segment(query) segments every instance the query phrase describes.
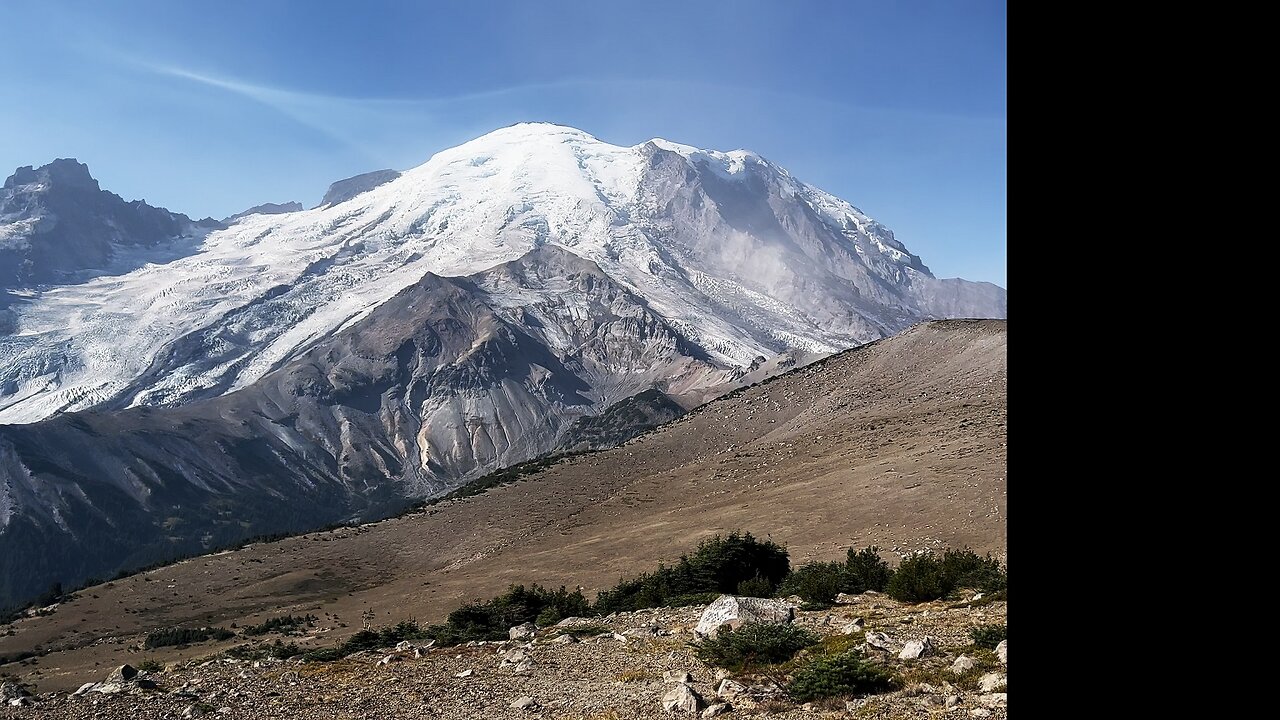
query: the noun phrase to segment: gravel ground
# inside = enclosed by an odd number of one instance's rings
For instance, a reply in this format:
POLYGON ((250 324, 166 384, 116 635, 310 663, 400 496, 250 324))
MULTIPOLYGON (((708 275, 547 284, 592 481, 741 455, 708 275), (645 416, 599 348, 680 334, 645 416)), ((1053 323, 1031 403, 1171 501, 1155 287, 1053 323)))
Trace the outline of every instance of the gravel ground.
MULTIPOLYGON (((0 707, 0 718, 87 718, 143 720, 200 716, 250 719, 425 718, 455 720, 478 718, 613 720, 672 717, 662 709, 661 698, 674 684, 663 681, 664 671, 688 671, 692 676, 691 687, 708 703, 716 702, 715 685, 728 674, 697 661, 689 642, 703 607, 626 612, 601 622, 612 632, 565 644, 553 642, 563 631, 555 628, 542 629, 531 643, 518 641, 418 650, 362 653, 334 663, 214 658, 177 664, 140 678, 152 680, 156 687, 147 690, 126 682, 119 693, 46 693, 30 697, 31 707, 0 707), (536 704, 524 710, 511 705, 526 697, 536 704), (532 666, 520 669, 520 653, 532 659, 532 666)), ((1000 674, 1005 670, 992 655, 973 652, 967 631, 977 625, 1006 622, 1006 603, 998 602, 972 607, 940 602, 905 607, 880 594, 866 594, 827 611, 799 612, 796 621, 824 636, 838 636, 854 618, 863 618, 866 630, 886 633, 894 641, 892 654, 872 649, 868 653, 893 667, 908 682, 900 691, 863 699, 840 698, 804 706, 787 701, 782 693, 768 694, 770 679, 759 676, 733 676, 747 686, 761 685, 751 697, 738 697, 727 716, 793 718, 1007 717, 1003 694, 982 693, 976 686, 976 672, 960 680, 950 674, 949 666, 961 652, 980 656, 1000 674), (930 637, 937 651, 918 660, 898 660, 896 651, 906 641, 930 637)), ((85 682, 103 681, 104 677, 85 677, 85 682)))

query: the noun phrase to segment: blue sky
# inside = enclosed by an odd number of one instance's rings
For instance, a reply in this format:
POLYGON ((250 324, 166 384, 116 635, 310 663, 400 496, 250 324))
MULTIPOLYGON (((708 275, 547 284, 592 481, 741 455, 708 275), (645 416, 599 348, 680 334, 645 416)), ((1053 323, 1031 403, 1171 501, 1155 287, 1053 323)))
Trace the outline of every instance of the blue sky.
POLYGON ((217 3, 6 0, 0 7, 0 44, 7 56, 0 126, 0 172, 74 155, 111 191, 196 216, 222 217, 263 201, 317 203, 330 181, 373 169, 414 167, 442 149, 517 121, 546 121, 572 125, 612 143, 630 145, 655 137, 715 149, 749 148, 788 168, 795 176, 843 197, 886 225, 938 275, 1006 283, 1006 3, 974 0, 842 2, 838 0, 584 2, 557 0, 510 2, 292 2, 223 0, 217 3))

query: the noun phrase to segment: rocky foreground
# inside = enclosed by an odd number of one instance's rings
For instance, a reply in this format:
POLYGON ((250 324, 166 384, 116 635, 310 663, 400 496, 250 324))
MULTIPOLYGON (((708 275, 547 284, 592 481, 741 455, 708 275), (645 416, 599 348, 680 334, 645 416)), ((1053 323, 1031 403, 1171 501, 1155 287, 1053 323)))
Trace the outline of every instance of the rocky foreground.
POLYGON ((442 648, 405 643, 377 652, 360 653, 333 663, 212 657, 142 674, 126 667, 87 681, 78 692, 31 695, 14 683, 3 684, 0 718, 91 718, 136 720, 198 717, 262 719, 379 718, 614 720, 667 717, 878 718, 935 717, 1006 718, 1006 644, 996 652, 972 648, 969 631, 977 626, 1006 623, 1006 602, 946 602, 904 605, 878 593, 841 597, 842 603, 827 611, 797 611, 794 622, 823 636, 825 647, 860 647, 902 679, 900 690, 862 698, 832 698, 803 705, 787 700, 785 675, 731 673, 698 661, 691 643, 706 606, 645 610, 597 619, 570 619, 551 629, 512 628, 512 640, 442 648))

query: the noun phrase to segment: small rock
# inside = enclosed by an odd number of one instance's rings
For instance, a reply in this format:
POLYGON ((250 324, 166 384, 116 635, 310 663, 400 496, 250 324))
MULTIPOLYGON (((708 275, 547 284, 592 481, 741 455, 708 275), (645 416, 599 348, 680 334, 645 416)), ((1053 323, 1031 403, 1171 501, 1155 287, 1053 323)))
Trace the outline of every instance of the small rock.
POLYGON ((884 632, 866 632, 865 637, 866 643, 873 647, 881 650, 890 651, 893 645, 892 640, 884 632))
POLYGON ((798 595, 792 595, 784 598, 785 601, 794 605, 803 605, 804 601, 802 597, 798 595))
POLYGON ((392 664, 390 663, 401 661, 401 656, 393 654, 388 654, 379 660, 377 664, 380 666, 387 665, 392 664))
POLYGON ((520 673, 529 671, 533 667, 534 663, 533 659, 530 657, 525 657, 522 661, 518 663, 514 669, 514 672, 520 673))
POLYGON ((509 629, 509 639, 513 640, 533 638, 537 630, 537 626, 531 622, 527 622, 509 629))
POLYGON ((951 672, 958 675, 962 674, 974 668, 975 664, 974 660, 964 655, 961 655, 953 662, 950 668, 951 672))
POLYGON ((717 687, 715 691, 717 696, 722 699, 732 700, 746 691, 747 687, 731 679, 724 679, 717 687))
POLYGON ((858 601, 858 597, 844 593, 838 593, 835 598, 835 604, 844 605, 856 604, 858 601))
POLYGON ((407 640, 399 642, 395 647, 396 652, 406 652, 410 650, 414 649, 413 644, 407 640))
POLYGON ((858 710, 866 705, 868 701, 866 698, 860 698, 858 699, 846 701, 845 705, 846 711, 851 712, 858 710))
POLYGON ((960 697, 957 695, 948 695, 945 700, 945 708, 949 710, 953 708, 958 707, 960 703, 960 697))
POLYGON ((996 646, 996 653, 999 659, 1002 664, 1007 664, 1007 640, 1003 640, 996 646))
POLYGON ((926 637, 920 640, 913 640, 906 643, 899 655, 899 659, 908 660, 918 659, 925 656, 933 653, 935 649, 931 637, 926 637))
POLYGON ((732 708, 729 704, 723 703, 718 703, 709 706, 702 711, 701 717, 705 719, 717 717, 730 711, 732 708))
POLYGON ((669 671, 664 672, 663 681, 669 683, 688 683, 692 682, 692 676, 686 671, 669 670, 669 671))
POLYGON ((75 696, 81 696, 90 691, 95 687, 97 683, 89 682, 81 685, 72 695, 75 696))
POLYGON ((696 714, 701 706, 701 698, 689 685, 681 683, 675 686, 662 697, 662 706, 665 711, 692 714, 696 714))
POLYGON ((610 634, 612 638, 621 642, 625 644, 627 641, 627 637, 621 634, 615 632, 610 634))
POLYGON ((979 680, 979 689, 984 693, 993 693, 1006 687, 1007 683, 1007 679, 1005 675, 993 672, 983 675, 979 680))
POLYGON ((524 696, 513 702, 508 706, 514 709, 529 711, 535 710, 538 706, 537 701, 533 698, 528 696, 524 696))
POLYGON ((572 634, 563 634, 550 641, 554 644, 570 644, 578 642, 578 641, 572 634))
POLYGON ((456 678, 468 678, 473 676, 474 672, 472 669, 469 669, 458 673, 453 676, 456 678))
POLYGON ((969 710, 969 717, 986 718, 991 716, 991 710, 984 708, 973 708, 969 710))
POLYGON ((1007 693, 989 693, 978 696, 978 699, 981 704, 992 707, 1003 706, 1007 704, 1007 693))
POLYGON ((196 703, 187 707, 183 712, 183 718, 189 718, 198 717, 207 714, 206 706, 200 703, 196 703))
POLYGON ((979 600, 984 597, 984 593, 982 592, 977 592, 972 596, 971 601, 975 601, 979 600))
POLYGON ((844 635, 853 635, 863 631, 865 622, 863 618, 859 617, 844 625, 841 630, 844 635))

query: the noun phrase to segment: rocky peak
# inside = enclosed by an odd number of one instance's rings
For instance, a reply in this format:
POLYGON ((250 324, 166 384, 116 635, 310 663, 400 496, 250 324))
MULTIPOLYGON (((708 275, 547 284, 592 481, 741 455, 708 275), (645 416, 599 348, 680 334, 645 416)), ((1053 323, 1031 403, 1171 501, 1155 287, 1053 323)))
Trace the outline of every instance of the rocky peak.
POLYGON ((75 188, 96 191, 100 190, 98 182, 91 176, 88 166, 73 158, 60 158, 38 168, 31 166, 20 167, 5 181, 4 188, 8 190, 14 190, 23 185, 43 184, 59 188, 75 188))
POLYGON ((361 194, 399 178, 402 173, 389 169, 385 169, 358 175, 332 183, 327 190, 318 207, 327 207, 344 202, 361 194))

